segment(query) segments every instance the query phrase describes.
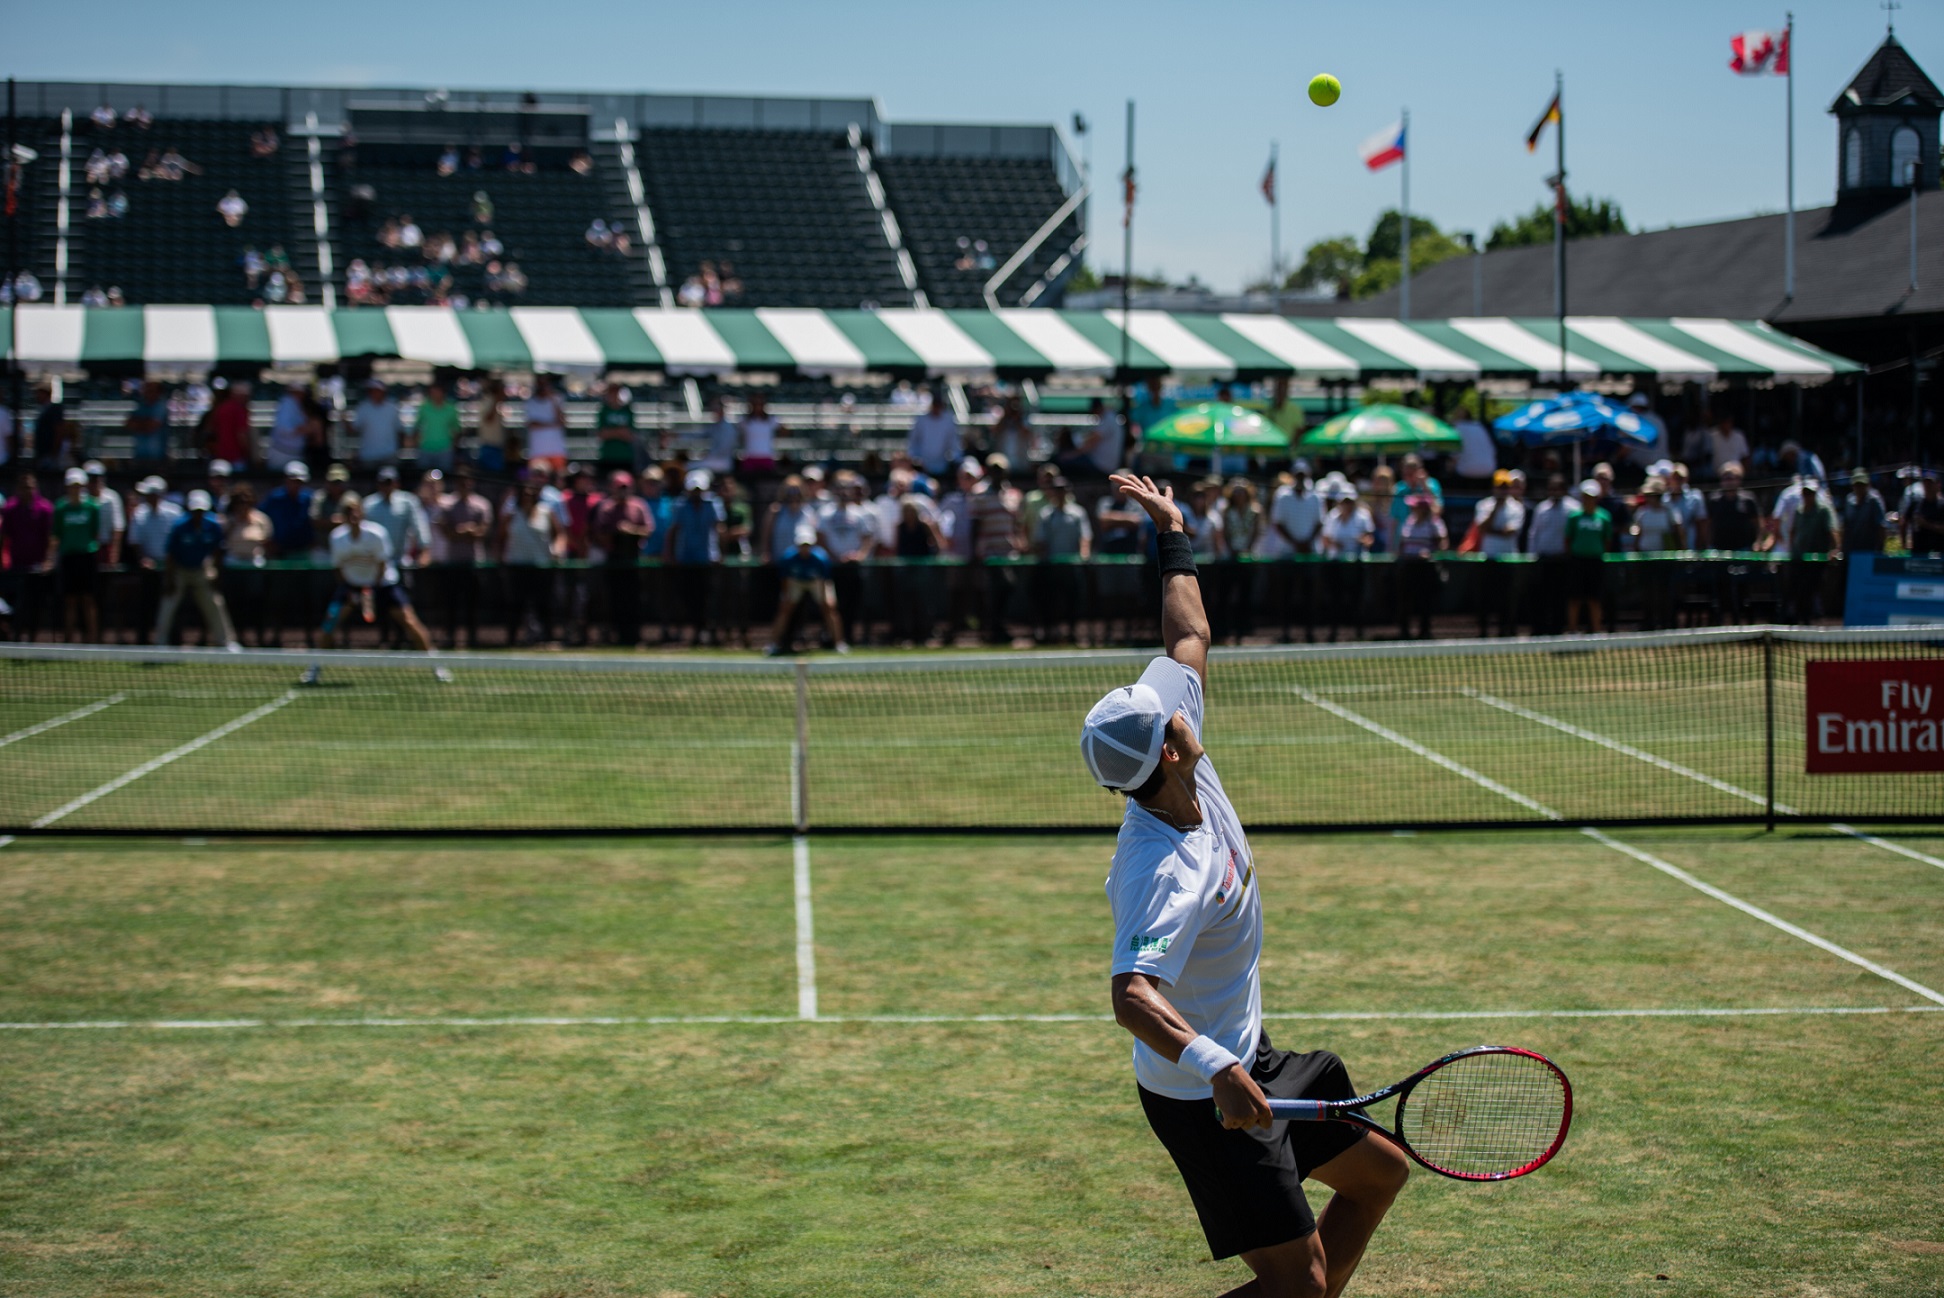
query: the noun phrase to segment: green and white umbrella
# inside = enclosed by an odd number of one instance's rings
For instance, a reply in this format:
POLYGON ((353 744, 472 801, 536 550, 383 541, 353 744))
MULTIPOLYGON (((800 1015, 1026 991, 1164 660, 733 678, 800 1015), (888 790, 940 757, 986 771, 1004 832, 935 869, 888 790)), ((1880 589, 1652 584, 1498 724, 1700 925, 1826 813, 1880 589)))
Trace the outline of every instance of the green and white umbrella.
POLYGON ((1380 453, 1426 447, 1454 450, 1462 446, 1462 436, 1449 425, 1421 411, 1397 405, 1375 404, 1335 417, 1305 435, 1300 443, 1305 450, 1326 454, 1380 453))
POLYGON ((1151 446, 1167 446, 1190 452, 1199 451, 1211 453, 1232 450, 1286 450, 1290 443, 1290 436, 1259 413, 1234 404, 1205 402, 1174 411, 1144 431, 1144 442, 1151 446))
MULTIPOLYGON (((367 307, 162 305, 96 309, 40 303, 0 312, 0 332, 29 370, 60 373, 102 365, 138 365, 159 373, 206 371, 215 365, 301 366, 369 355, 465 369, 524 371, 656 370, 673 376, 765 372, 841 378, 868 373, 960 379, 1062 377, 1087 380, 1171 374, 1197 382, 1287 378, 1332 382, 1403 376, 1425 381, 1507 378, 1541 384, 1558 383, 1563 354, 1554 320, 1473 317, 1440 321, 1037 309, 959 310, 888 308, 882 310, 582 308, 531 306, 461 312, 430 306, 367 307)), ((1567 317, 1564 368, 1570 380, 1607 375, 1704 382, 1730 377, 1813 383, 1858 371, 1856 365, 1755 321, 1567 317)))

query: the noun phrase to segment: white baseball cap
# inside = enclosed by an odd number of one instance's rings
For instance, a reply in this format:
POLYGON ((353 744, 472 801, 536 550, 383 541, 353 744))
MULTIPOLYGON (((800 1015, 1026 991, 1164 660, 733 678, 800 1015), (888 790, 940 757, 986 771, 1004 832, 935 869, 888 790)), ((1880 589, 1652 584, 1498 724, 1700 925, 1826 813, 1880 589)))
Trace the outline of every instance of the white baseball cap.
POLYGON ((799 523, 795 528, 793 538, 796 545, 814 545, 817 540, 817 529, 814 523, 805 521, 799 523))
POLYGON ((189 492, 186 499, 186 507, 191 511, 209 511, 212 507, 212 500, 210 494, 205 490, 197 489, 189 492))
POLYGON ((64 485, 85 485, 87 481, 87 474, 82 468, 72 467, 65 471, 64 478, 64 485))
POLYGON ((1168 723, 1185 702, 1191 685, 1188 669, 1169 657, 1155 657, 1135 684, 1115 689, 1094 705, 1085 718, 1081 739, 1082 753, 1095 780, 1105 788, 1125 792, 1137 789, 1150 778, 1160 761, 1168 723))
POLYGON ((284 467, 284 474, 289 478, 300 481, 308 481, 310 477, 310 472, 307 465, 303 461, 291 460, 284 467))
POLYGON ((684 480, 685 490, 693 490, 708 491, 712 484, 712 474, 706 469, 694 469, 687 473, 684 480))

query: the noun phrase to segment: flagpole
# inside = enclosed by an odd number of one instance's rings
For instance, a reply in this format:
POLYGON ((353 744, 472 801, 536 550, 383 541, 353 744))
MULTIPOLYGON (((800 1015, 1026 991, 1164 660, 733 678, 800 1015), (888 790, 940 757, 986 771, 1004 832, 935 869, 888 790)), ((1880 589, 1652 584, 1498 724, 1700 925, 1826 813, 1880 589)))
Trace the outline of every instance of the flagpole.
POLYGON ((1565 243, 1565 228, 1567 203, 1563 99, 1563 73, 1556 70, 1555 102, 1557 113, 1555 124, 1556 150, 1555 234, 1555 275, 1556 279, 1555 310, 1560 353, 1560 383, 1563 390, 1567 381, 1567 345, 1566 334, 1567 296, 1567 273, 1565 243))
POLYGON ((1403 150, 1401 173, 1402 202, 1400 240, 1401 273, 1400 286, 1400 305, 1401 319, 1411 319, 1410 284, 1411 261, 1410 257, 1411 229, 1409 176, 1411 150, 1408 139, 1409 113, 1406 107, 1402 110, 1399 137, 1403 150))
POLYGON ((1789 12, 1786 18, 1784 45, 1784 55, 1788 61, 1785 75, 1786 91, 1785 96, 1787 169, 1787 213, 1785 223, 1785 301, 1792 301, 1795 292, 1796 272, 1794 178, 1793 87, 1793 13, 1789 12))
POLYGON ((1131 98, 1126 107, 1126 166, 1124 174, 1124 229, 1123 268, 1120 375, 1123 452, 1124 457, 1132 432, 1131 409, 1131 391, 1127 381, 1127 373, 1130 363, 1129 331, 1131 319, 1132 236, 1134 161, 1135 103, 1131 98))
POLYGON ((1269 201, 1271 208, 1271 273, 1272 309, 1279 314, 1282 279, 1280 265, 1280 207, 1279 203, 1280 179, 1278 172, 1279 142, 1273 140, 1269 172, 1271 179, 1269 201))

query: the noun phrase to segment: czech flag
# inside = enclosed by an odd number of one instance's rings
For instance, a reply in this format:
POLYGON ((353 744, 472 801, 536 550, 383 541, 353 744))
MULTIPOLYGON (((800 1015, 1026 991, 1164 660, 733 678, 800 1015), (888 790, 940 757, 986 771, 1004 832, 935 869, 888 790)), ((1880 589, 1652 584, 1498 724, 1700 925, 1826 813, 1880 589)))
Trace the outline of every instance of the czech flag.
POLYGON ((1401 120, 1366 140, 1360 147, 1361 156, 1368 170, 1377 171, 1404 159, 1406 150, 1405 124, 1401 120))

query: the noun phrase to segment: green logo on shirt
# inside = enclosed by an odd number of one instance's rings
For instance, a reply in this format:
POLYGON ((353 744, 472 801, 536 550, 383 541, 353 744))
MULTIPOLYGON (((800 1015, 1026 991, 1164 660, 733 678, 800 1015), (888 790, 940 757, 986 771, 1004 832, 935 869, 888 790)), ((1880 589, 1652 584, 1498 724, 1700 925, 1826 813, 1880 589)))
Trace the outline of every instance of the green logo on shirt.
POLYGON ((1138 954, 1146 953, 1165 954, 1173 940, 1169 937, 1135 935, 1130 940, 1130 952, 1138 954))

